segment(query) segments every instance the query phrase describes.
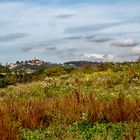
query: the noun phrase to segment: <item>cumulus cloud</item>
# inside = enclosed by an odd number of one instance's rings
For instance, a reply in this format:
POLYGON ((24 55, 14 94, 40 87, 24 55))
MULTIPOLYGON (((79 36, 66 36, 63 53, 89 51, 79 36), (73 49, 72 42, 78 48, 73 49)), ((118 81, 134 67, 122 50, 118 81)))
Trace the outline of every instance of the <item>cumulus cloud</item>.
POLYGON ((140 55, 140 48, 139 47, 135 47, 133 48, 132 49, 132 54, 135 55, 140 55))
POLYGON ((23 38, 29 35, 26 33, 11 33, 9 34, 1 35, 0 37, 0 41, 3 42, 8 41, 12 41, 16 39, 23 38))
POLYGON ((133 39, 120 39, 122 40, 115 41, 111 44, 112 46, 123 47, 133 47, 139 45, 139 42, 133 39))
POLYGON ((116 57, 110 54, 96 53, 83 53, 80 55, 82 59, 92 61, 98 61, 96 62, 101 61, 114 61, 115 58, 116 57))
POLYGON ((128 49, 127 49, 118 54, 117 57, 118 57, 123 60, 123 59, 127 59, 125 60, 129 61, 131 57, 131 60, 135 60, 135 57, 136 59, 139 55, 140 57, 140 47, 133 47, 128 49))

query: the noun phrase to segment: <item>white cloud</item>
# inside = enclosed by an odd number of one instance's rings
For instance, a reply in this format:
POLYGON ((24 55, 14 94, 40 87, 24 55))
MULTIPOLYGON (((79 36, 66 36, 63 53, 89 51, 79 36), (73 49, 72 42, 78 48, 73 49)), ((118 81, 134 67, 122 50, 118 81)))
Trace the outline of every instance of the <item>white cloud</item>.
POLYGON ((111 44, 112 46, 123 47, 133 47, 138 45, 139 43, 139 42, 133 39, 123 39, 116 41, 111 44))
POLYGON ((140 55, 140 48, 139 47, 135 47, 133 48, 132 49, 132 54, 135 55, 140 55))
POLYGON ((93 61, 114 61, 115 60, 115 56, 114 56, 110 54, 94 53, 83 53, 79 56, 81 56, 81 59, 93 61))

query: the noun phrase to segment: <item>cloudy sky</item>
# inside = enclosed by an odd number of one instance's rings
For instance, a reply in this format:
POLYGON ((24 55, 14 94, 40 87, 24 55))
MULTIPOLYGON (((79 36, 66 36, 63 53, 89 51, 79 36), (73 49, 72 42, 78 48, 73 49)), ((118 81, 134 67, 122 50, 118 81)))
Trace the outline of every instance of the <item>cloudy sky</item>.
POLYGON ((0 0, 0 63, 7 63, 14 62, 18 60, 27 60, 35 58, 41 59, 46 61, 57 62, 61 63, 66 61, 75 60, 105 61, 133 61, 137 59, 140 55, 140 4, 139 0, 70 0, 0 0))

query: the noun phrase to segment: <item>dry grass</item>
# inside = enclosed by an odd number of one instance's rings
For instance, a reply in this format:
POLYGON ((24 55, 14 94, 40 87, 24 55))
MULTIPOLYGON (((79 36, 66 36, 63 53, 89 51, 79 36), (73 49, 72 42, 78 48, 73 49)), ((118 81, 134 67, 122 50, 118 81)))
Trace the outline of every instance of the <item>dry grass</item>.
MULTIPOLYGON (((90 122, 100 122, 103 120, 105 120, 112 123, 121 122, 135 122, 140 120, 140 101, 136 99, 131 100, 125 99, 126 98, 120 96, 117 98, 109 102, 107 102, 100 100, 93 95, 94 94, 84 95, 80 92, 76 92, 75 95, 71 96, 66 96, 61 99, 53 97, 48 99, 40 99, 32 101, 22 101, 10 99, 7 99, 4 106, 0 107, 0 139, 3 140, 9 139, 12 140, 18 139, 20 138, 19 131, 18 133, 19 128, 24 128, 35 129, 39 127, 47 127, 51 124, 57 122, 58 123, 62 122, 63 124, 67 125, 79 122, 86 113, 86 119, 90 122)), ((127 134, 125 135, 126 139, 127 139, 127 134)))

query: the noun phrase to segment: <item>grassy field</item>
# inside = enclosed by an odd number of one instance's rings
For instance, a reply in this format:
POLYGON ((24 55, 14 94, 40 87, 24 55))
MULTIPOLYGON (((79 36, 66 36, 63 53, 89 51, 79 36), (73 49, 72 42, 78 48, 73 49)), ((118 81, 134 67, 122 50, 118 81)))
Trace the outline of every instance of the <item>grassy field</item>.
POLYGON ((58 76, 46 76, 43 80, 9 86, 6 88, 0 89, 0 140, 62 140, 126 140, 140 140, 140 64, 133 63, 112 69, 110 67, 103 71, 81 70, 77 69, 69 74, 65 74, 58 76))

